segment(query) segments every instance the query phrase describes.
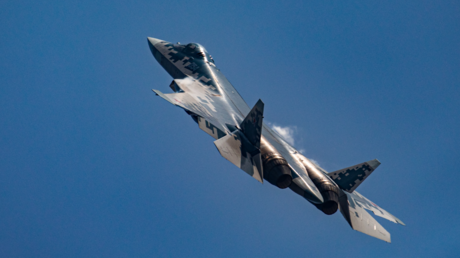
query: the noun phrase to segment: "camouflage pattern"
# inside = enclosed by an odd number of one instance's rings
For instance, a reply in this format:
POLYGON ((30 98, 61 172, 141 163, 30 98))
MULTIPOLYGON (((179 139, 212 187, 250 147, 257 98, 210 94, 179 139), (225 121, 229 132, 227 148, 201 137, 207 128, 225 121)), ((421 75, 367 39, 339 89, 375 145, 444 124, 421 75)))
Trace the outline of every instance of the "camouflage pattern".
POLYGON ((263 112, 264 104, 261 100, 259 100, 251 111, 243 121, 240 126, 243 132, 248 138, 249 142, 257 148, 260 148, 260 141, 262 133, 263 116, 263 112))
POLYGON ((365 209, 372 211, 374 215, 384 218, 398 224, 405 225, 402 221, 382 208, 366 198, 356 191, 352 192, 354 193, 348 194, 347 192, 347 194, 353 201, 358 206, 365 209))
POLYGON ((217 140, 227 135, 225 133, 215 126, 209 122, 205 120, 206 119, 200 117, 196 117, 197 121, 196 121, 198 124, 200 129, 201 129, 211 136, 217 140))
POLYGON ((351 193, 371 174, 381 163, 376 159, 366 162, 353 166, 343 169, 329 173, 328 174, 340 187, 342 189, 350 193, 351 193))
POLYGON ((258 181, 263 183, 264 175, 260 151, 264 148, 269 148, 283 157, 287 163, 292 175, 292 182, 289 187, 296 193, 315 205, 323 203, 323 198, 317 187, 308 174, 308 170, 340 190, 339 207, 344 217, 354 229, 386 241, 390 242, 390 234, 373 219, 364 209, 372 210, 375 215, 385 218, 397 223, 403 224, 400 220, 382 209, 358 193, 354 190, 373 172, 380 162, 374 160, 328 174, 323 168, 302 155, 279 135, 263 122, 263 102, 259 100, 252 110, 215 64, 214 60, 204 47, 196 43, 190 43, 186 45, 176 44, 153 38, 148 38, 149 47, 153 55, 158 62, 174 79, 170 85, 174 93, 165 94, 157 90, 153 90, 157 95, 174 105, 184 109, 194 120, 200 128, 215 139, 214 143, 222 156, 258 181))
POLYGON ((354 199, 352 195, 347 192, 343 191, 342 194, 340 204, 340 210, 342 214, 347 221, 354 230, 358 231, 377 238, 390 243, 391 239, 390 233, 383 228, 370 214, 363 209, 363 206, 359 205, 354 199))
POLYGON ((390 233, 383 228, 365 209, 372 211, 375 215, 389 220, 398 224, 405 225, 402 221, 378 206, 357 192, 349 193, 343 190, 340 202, 340 211, 344 217, 353 229, 385 241, 391 243, 391 238, 390 233))
POLYGON ((257 180, 262 183, 263 181, 263 169, 261 163, 261 159, 260 152, 251 144, 249 142, 243 133, 239 131, 236 131, 214 142, 221 155, 235 165, 257 180))

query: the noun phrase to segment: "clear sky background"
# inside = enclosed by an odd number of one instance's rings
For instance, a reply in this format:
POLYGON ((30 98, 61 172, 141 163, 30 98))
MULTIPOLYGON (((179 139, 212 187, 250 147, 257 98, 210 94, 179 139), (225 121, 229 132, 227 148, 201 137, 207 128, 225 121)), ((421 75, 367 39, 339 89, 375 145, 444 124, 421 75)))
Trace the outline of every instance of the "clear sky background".
POLYGON ((0 1, 0 257, 458 257, 460 250, 459 154, 460 76, 460 5, 458 1, 262 1, 210 1, 115 1, 0 1), (260 97, 265 103, 265 120, 292 133, 295 146, 327 170, 332 171, 377 158, 383 163, 357 190, 364 195, 405 222, 406 227, 381 219, 377 219, 393 236, 390 244, 352 230, 339 212, 328 217, 301 197, 288 190, 281 190, 267 183, 260 184, 220 156, 211 137, 200 130, 190 117, 151 92, 153 87, 167 93, 172 79, 153 58, 147 44, 147 36, 183 43, 199 42, 212 54, 217 65, 252 107, 260 97))

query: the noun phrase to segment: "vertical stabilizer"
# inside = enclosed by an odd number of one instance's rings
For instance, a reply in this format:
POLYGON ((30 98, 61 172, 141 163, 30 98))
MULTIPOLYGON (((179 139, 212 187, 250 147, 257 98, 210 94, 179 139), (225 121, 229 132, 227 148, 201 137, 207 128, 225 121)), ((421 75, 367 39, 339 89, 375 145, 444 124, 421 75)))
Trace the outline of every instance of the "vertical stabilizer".
POLYGON ((260 148, 260 142, 262 130, 263 119, 264 103, 259 99, 257 103, 243 121, 240 126, 242 131, 251 144, 256 148, 260 148))
POLYGON ((351 193, 371 174, 381 163, 376 159, 370 161, 339 170, 327 174, 335 181, 335 183, 342 189, 347 192, 351 193))

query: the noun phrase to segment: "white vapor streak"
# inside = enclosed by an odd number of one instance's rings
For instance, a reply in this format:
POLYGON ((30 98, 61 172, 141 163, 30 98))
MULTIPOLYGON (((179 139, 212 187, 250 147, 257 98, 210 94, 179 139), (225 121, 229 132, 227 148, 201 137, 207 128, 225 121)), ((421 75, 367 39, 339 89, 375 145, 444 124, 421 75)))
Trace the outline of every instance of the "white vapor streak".
POLYGON ((292 145, 294 145, 295 141, 294 140, 294 135, 297 128, 294 126, 290 126, 282 127, 284 126, 272 125, 273 129, 289 143, 292 145))
POLYGON ((309 160, 312 161, 315 165, 320 166, 318 162, 316 160, 312 159, 309 160))
MULTIPOLYGON (((271 128, 278 134, 287 142, 293 146, 294 146, 295 142, 295 137, 293 137, 297 134, 297 130, 298 131, 296 126, 282 126, 270 123, 268 123, 271 128)), ((308 159, 315 164, 315 165, 320 166, 318 162, 317 161, 313 159, 308 159)), ((298 150, 301 154, 305 154, 306 150, 302 148, 298 150)))

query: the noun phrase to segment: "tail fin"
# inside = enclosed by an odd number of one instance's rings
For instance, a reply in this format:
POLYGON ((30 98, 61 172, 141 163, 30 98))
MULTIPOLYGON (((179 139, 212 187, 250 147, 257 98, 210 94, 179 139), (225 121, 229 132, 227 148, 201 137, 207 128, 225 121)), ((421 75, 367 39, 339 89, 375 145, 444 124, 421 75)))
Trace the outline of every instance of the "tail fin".
POLYGON ((339 170, 327 174, 335 181, 335 182, 340 188, 347 192, 351 193, 371 174, 381 163, 376 159, 370 161, 339 170))
POLYGON ((230 134, 223 137, 215 141, 214 142, 221 155, 235 165, 260 182, 263 183, 263 167, 259 147, 260 149, 260 142, 262 129, 264 104, 259 98, 259 100, 240 125, 242 131, 236 130, 230 134))
POLYGON ((263 119, 264 103, 259 99, 253 108, 246 117, 240 126, 242 131, 252 145, 256 147, 257 149, 260 148, 260 141, 262 129, 263 119))

